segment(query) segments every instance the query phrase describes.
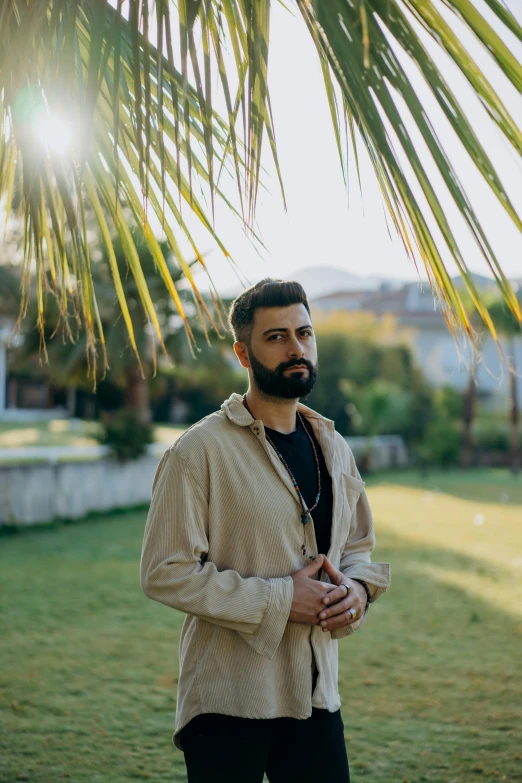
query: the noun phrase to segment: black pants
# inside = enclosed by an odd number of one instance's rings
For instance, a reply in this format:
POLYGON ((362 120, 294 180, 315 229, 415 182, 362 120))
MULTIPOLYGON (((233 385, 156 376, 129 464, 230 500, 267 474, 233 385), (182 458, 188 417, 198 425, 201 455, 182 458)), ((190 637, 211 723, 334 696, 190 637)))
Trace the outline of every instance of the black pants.
POLYGON ((344 726, 340 712, 331 713, 326 710, 312 708, 312 716, 307 719, 284 718, 253 719, 209 713, 196 716, 181 732, 189 783, 262 783, 265 771, 270 783, 349 783, 350 778, 344 735, 344 726))

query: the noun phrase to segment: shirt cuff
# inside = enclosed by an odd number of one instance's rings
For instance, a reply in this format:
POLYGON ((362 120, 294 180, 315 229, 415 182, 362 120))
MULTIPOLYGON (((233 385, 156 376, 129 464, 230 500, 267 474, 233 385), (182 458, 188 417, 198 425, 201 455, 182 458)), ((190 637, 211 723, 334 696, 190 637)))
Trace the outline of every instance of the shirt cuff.
POLYGON ((370 603, 375 602, 379 596, 383 594, 390 586, 390 564, 376 562, 374 563, 356 563, 341 569, 344 576, 349 578, 364 580, 368 585, 372 595, 370 603))
POLYGON ((270 591, 268 603, 258 631, 254 636, 241 634, 247 644, 259 654, 272 659, 279 645, 287 625, 293 599, 294 586, 292 576, 269 579, 270 591))

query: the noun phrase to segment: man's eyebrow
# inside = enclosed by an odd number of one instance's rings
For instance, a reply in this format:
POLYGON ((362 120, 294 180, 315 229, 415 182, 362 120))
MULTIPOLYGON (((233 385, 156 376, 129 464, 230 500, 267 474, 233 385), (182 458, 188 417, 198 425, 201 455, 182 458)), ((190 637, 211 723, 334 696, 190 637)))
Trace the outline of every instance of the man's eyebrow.
MULTIPOLYGON (((284 327, 276 327, 278 328, 273 328, 269 329, 264 332, 263 331, 263 336, 273 332, 289 332, 288 328, 284 327)), ((298 327, 296 331, 301 331, 305 329, 312 329, 311 323, 306 325, 298 327)))

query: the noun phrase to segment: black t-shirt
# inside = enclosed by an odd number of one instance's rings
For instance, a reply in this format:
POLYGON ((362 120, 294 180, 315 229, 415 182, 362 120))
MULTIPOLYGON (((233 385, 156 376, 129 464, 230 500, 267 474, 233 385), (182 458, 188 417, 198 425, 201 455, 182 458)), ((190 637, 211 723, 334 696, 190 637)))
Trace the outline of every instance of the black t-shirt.
MULTIPOLYGON (((265 427, 266 432, 286 461, 299 487, 307 507, 314 505, 318 489, 316 464, 311 444, 298 416, 296 416, 296 430, 288 434, 284 434, 272 429, 265 427)), ((321 474, 321 496, 317 508, 311 512, 318 546, 318 554, 327 555, 330 546, 333 500, 331 477, 327 469, 321 449, 310 424, 305 421, 305 425, 314 442, 319 461, 321 474)), ((296 514, 296 521, 301 525, 300 516, 296 514)))

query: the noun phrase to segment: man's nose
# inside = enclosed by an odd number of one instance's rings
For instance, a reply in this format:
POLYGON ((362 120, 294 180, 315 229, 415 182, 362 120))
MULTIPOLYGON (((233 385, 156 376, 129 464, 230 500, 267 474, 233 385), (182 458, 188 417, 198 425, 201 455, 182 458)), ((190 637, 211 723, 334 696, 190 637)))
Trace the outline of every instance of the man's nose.
POLYGON ((290 346, 289 347, 288 353, 290 357, 294 357, 301 358, 304 354, 304 350, 298 338, 294 337, 290 346))

